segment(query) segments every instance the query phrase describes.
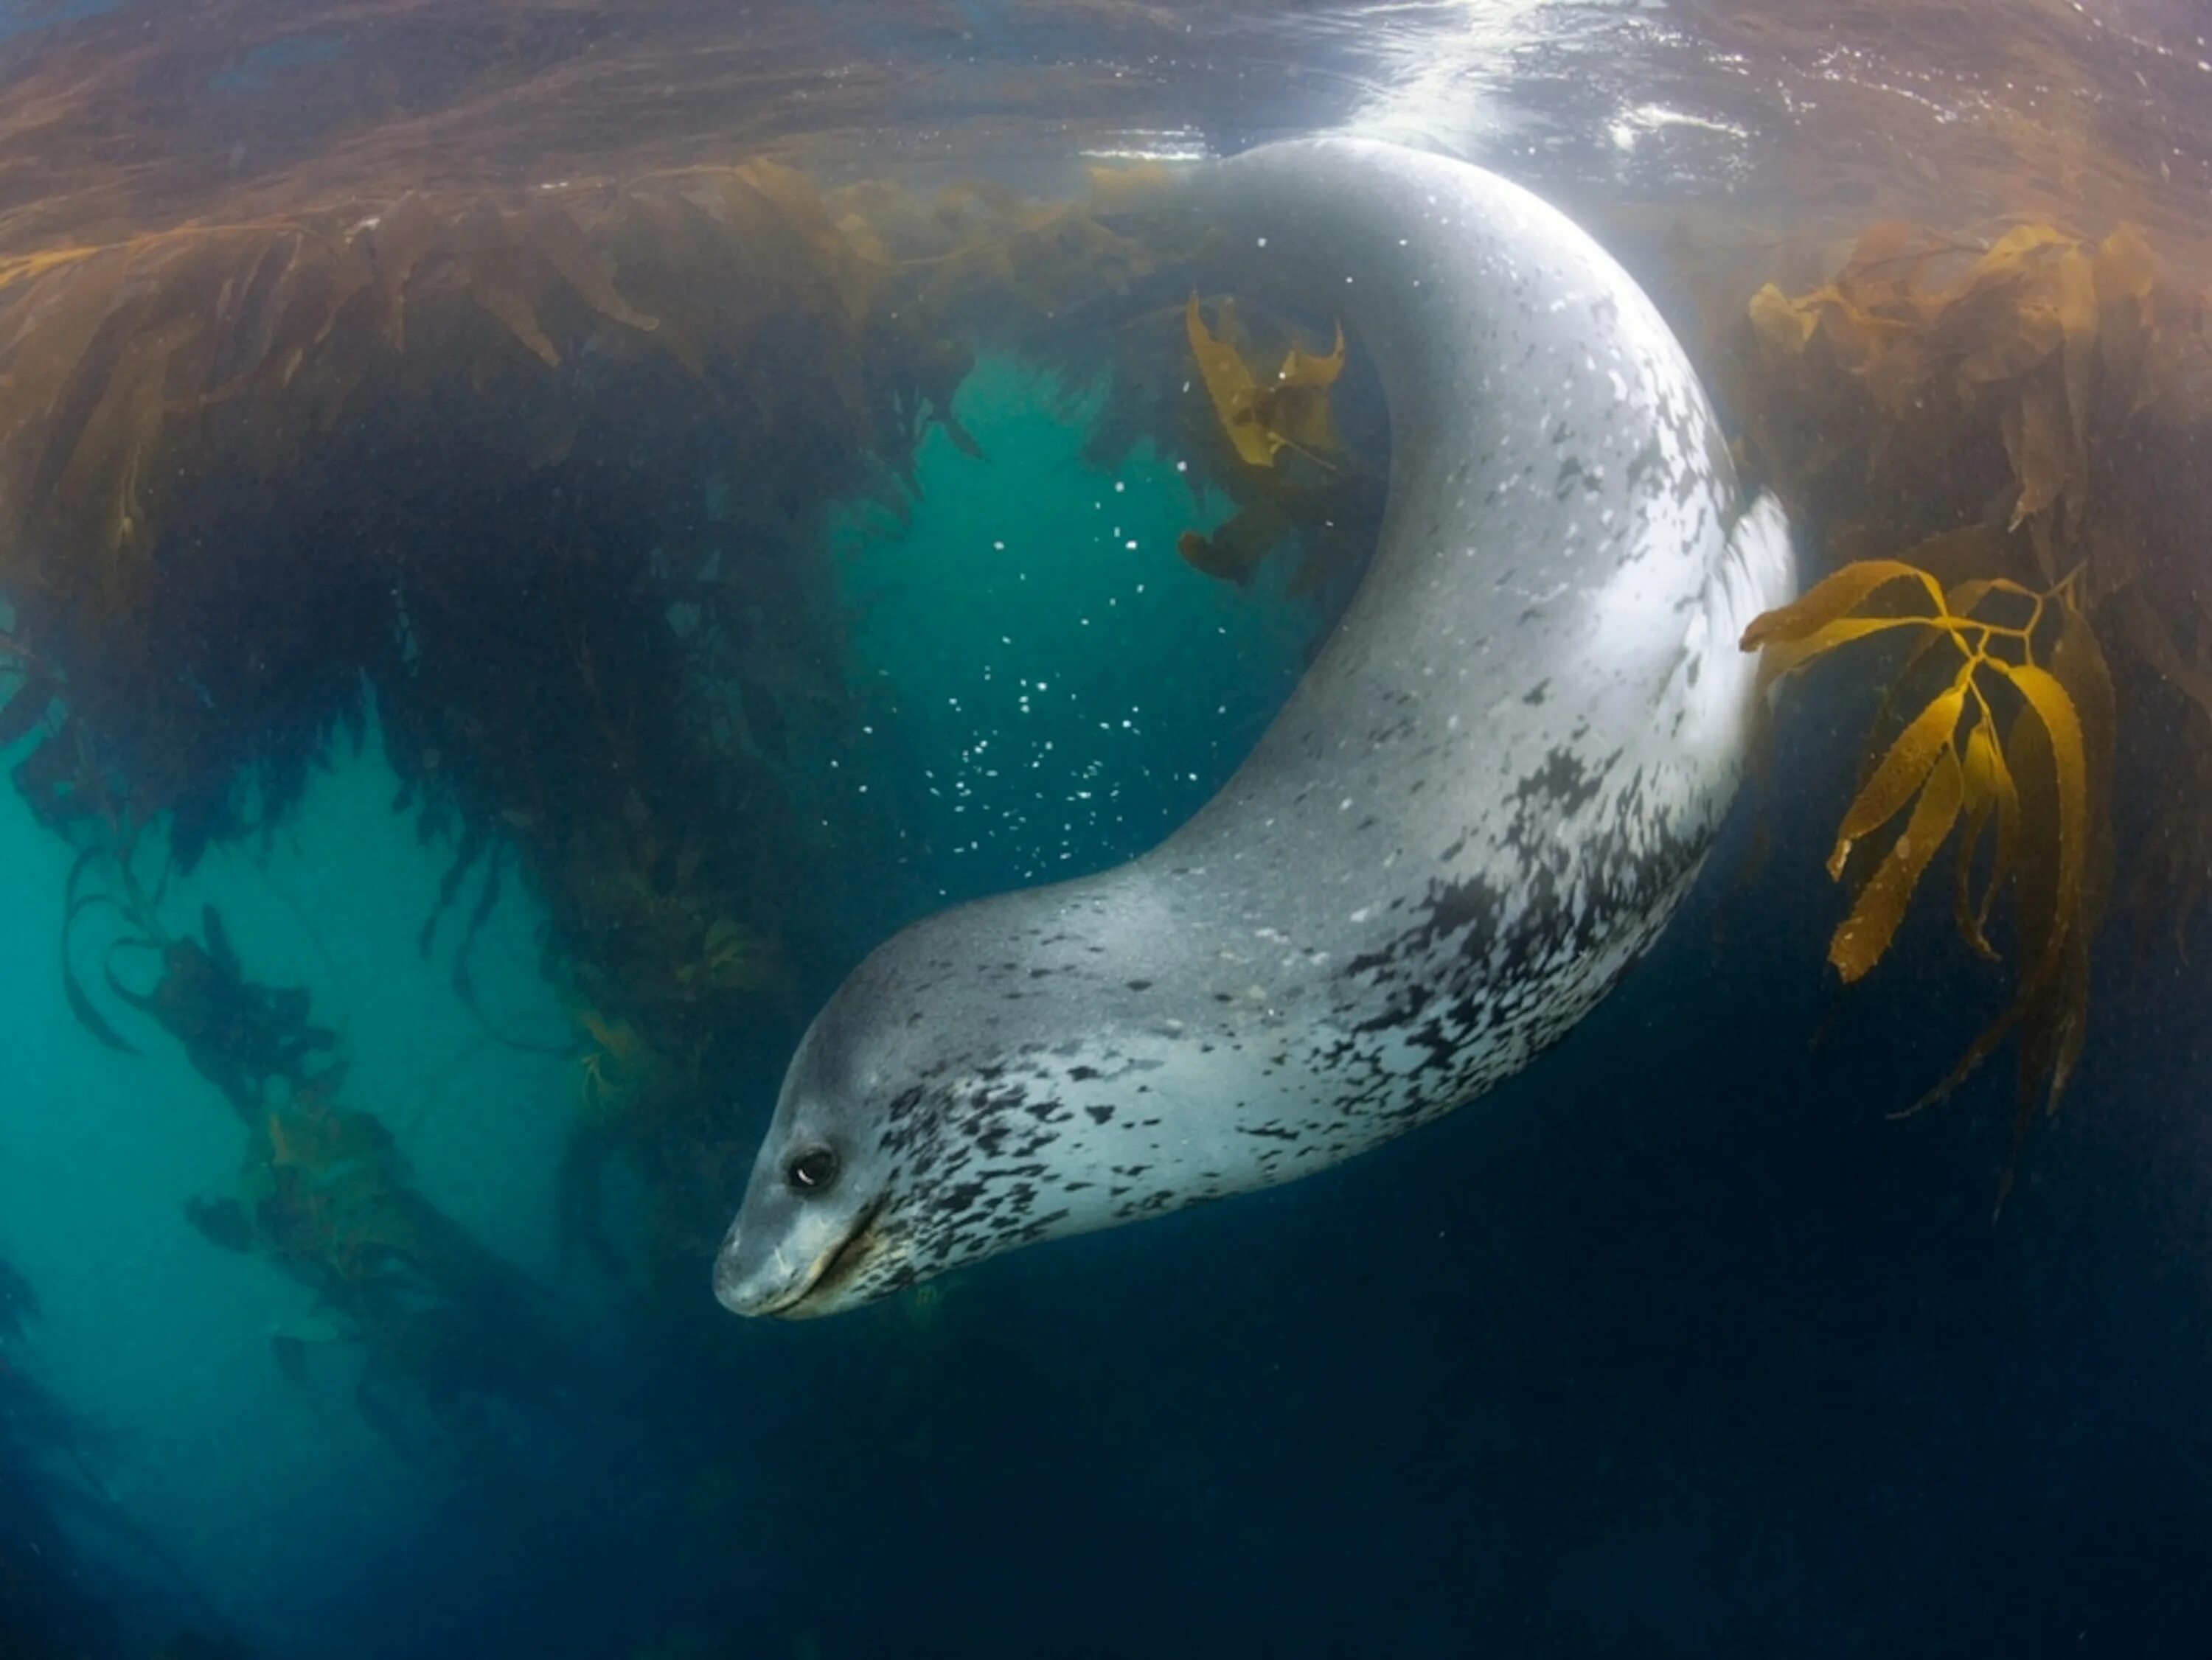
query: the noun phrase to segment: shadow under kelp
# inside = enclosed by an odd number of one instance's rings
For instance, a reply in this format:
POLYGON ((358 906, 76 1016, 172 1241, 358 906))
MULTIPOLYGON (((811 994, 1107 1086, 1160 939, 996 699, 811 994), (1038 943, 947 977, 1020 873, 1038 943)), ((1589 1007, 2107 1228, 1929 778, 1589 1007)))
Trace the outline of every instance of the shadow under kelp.
POLYGON ((33 1659, 118 1660, 141 1655, 161 1660, 241 1660, 246 1651, 226 1634, 226 1623, 159 1541, 125 1512, 95 1474, 86 1429, 31 1377, 27 1368, 27 1324, 39 1313, 37 1300, 22 1275, 0 1258, 0 1655, 33 1659), (193 1630, 184 1630, 149 1610, 181 1602, 198 1609, 193 1630), (143 1633, 150 1621, 176 1633, 151 1649, 143 1633), (116 1558, 137 1562, 145 1575, 130 1578, 109 1565, 116 1558), (112 1547, 94 1557, 85 1543, 112 1547))
POLYGON ((0 1371, 0 1652, 30 1656, 76 1655, 94 1657, 122 1654, 118 1623, 113 1610, 86 1588, 73 1548, 60 1528, 44 1474, 21 1445, 13 1421, 23 1385, 13 1374, 0 1371))
POLYGON ((112 1611, 84 1587, 74 1550, 56 1516, 55 1480, 46 1464, 65 1433, 58 1410, 21 1369, 25 1321, 37 1313, 36 1303, 27 1283, 5 1261, 0 1261, 0 1652, 27 1655, 77 1654, 95 1657, 119 1653, 117 1622, 112 1611))

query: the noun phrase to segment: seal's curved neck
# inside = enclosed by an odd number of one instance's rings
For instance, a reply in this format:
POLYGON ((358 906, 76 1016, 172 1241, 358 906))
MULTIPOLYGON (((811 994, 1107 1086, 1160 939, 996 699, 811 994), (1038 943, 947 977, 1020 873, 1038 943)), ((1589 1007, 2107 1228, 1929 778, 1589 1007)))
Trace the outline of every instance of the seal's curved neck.
POLYGON ((1357 140, 1285 144, 1194 171, 1180 200, 1216 227, 1230 284, 1335 314, 1377 365, 1392 424, 1392 482, 1376 554, 1337 629, 1243 766, 1191 821, 1144 857, 1089 879, 990 900, 926 919, 876 951, 831 1001, 800 1050, 722 1263, 725 1298, 736 1308, 824 1312, 1012 1245, 1128 1221, 1322 1168, 1457 1106, 1520 1068, 1581 1017, 1662 928, 1695 871, 1731 793, 1753 701, 1752 667, 1735 648, 1743 622, 1789 589, 1788 540, 1771 507, 1744 514, 1717 424, 1679 347, 1634 282, 1562 215, 1507 182, 1461 163, 1357 140), (837 1152, 847 1172, 836 1192, 795 1196, 783 1175, 813 1147, 837 1152), (817 1295, 793 1277, 835 1263, 842 1277, 817 1295))

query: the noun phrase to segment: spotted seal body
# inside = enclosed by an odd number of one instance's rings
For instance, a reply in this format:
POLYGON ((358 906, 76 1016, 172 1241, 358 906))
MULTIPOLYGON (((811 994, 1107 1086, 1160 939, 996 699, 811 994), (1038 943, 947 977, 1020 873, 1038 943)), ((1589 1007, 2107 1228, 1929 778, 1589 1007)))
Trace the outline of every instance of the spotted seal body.
POLYGON ((867 958, 817 1017, 798 1052, 714 1279, 720 1300, 744 1313, 829 1313, 1013 1246, 1126 1222, 1319 1170, 1438 1116, 1516 1072, 1588 1011, 1659 932, 1692 879, 1735 789, 1753 688, 1735 639, 1749 617, 1789 597, 1786 527, 1771 501, 1745 509, 1711 412, 1676 341, 1633 282, 1572 223, 1522 190, 1468 165, 1365 141, 1324 140, 1273 146, 1200 169, 1185 189, 1237 250, 1228 271, 1238 293, 1275 288, 1335 312, 1378 367, 1393 424, 1391 488, 1376 554, 1346 615, 1251 757, 1211 803, 1152 853, 1097 876, 966 905, 909 927, 867 958))

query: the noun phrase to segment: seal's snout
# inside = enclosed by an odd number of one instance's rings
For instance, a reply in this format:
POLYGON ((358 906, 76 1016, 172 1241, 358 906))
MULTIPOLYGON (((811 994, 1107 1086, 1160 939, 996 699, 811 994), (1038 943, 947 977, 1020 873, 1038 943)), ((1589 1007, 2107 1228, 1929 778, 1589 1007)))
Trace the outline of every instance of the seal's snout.
POLYGON ((803 1294, 811 1279, 809 1263, 787 1264, 783 1251, 761 1252, 747 1251, 739 1227, 732 1227, 717 1255, 714 1273, 714 1290, 718 1301, 731 1312, 744 1316, 769 1315, 803 1294))
POLYGON ((874 1293, 855 1289, 870 1272, 884 1269, 895 1255, 875 1224, 883 1207, 880 1198, 846 1215, 830 1215, 811 1210, 793 1217, 757 1216, 751 1205, 741 1212, 717 1256, 714 1277, 715 1295, 725 1308, 741 1315, 803 1318, 834 1312, 874 1293))

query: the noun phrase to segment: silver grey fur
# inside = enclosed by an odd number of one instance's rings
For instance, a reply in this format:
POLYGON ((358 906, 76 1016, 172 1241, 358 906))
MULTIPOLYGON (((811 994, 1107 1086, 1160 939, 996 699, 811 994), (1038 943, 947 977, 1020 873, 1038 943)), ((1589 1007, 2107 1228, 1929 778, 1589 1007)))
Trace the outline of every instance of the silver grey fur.
POLYGON ((714 1280, 720 1300, 740 1313, 814 1314, 845 1308, 1016 1245, 1110 1226, 1317 1171, 1444 1113, 1518 1070, 1582 1017, 1659 933, 1697 869, 1735 789, 1754 693, 1736 638, 1750 616, 1790 596, 1786 527, 1771 501, 1745 510, 1713 415, 1676 341, 1631 279, 1571 222, 1520 188, 1462 162, 1343 138, 1280 144, 1194 170, 1186 203, 1225 230, 1233 292, 1281 291, 1343 316, 1348 337, 1377 363, 1394 429, 1391 489, 1377 553, 1346 616, 1248 761, 1213 801, 1151 854, 1099 875, 952 909, 902 931, 862 963, 817 1019, 797 1054, 714 1280), (815 1148, 835 1156, 835 1178, 809 1190, 792 1182, 792 1160, 815 1148))

